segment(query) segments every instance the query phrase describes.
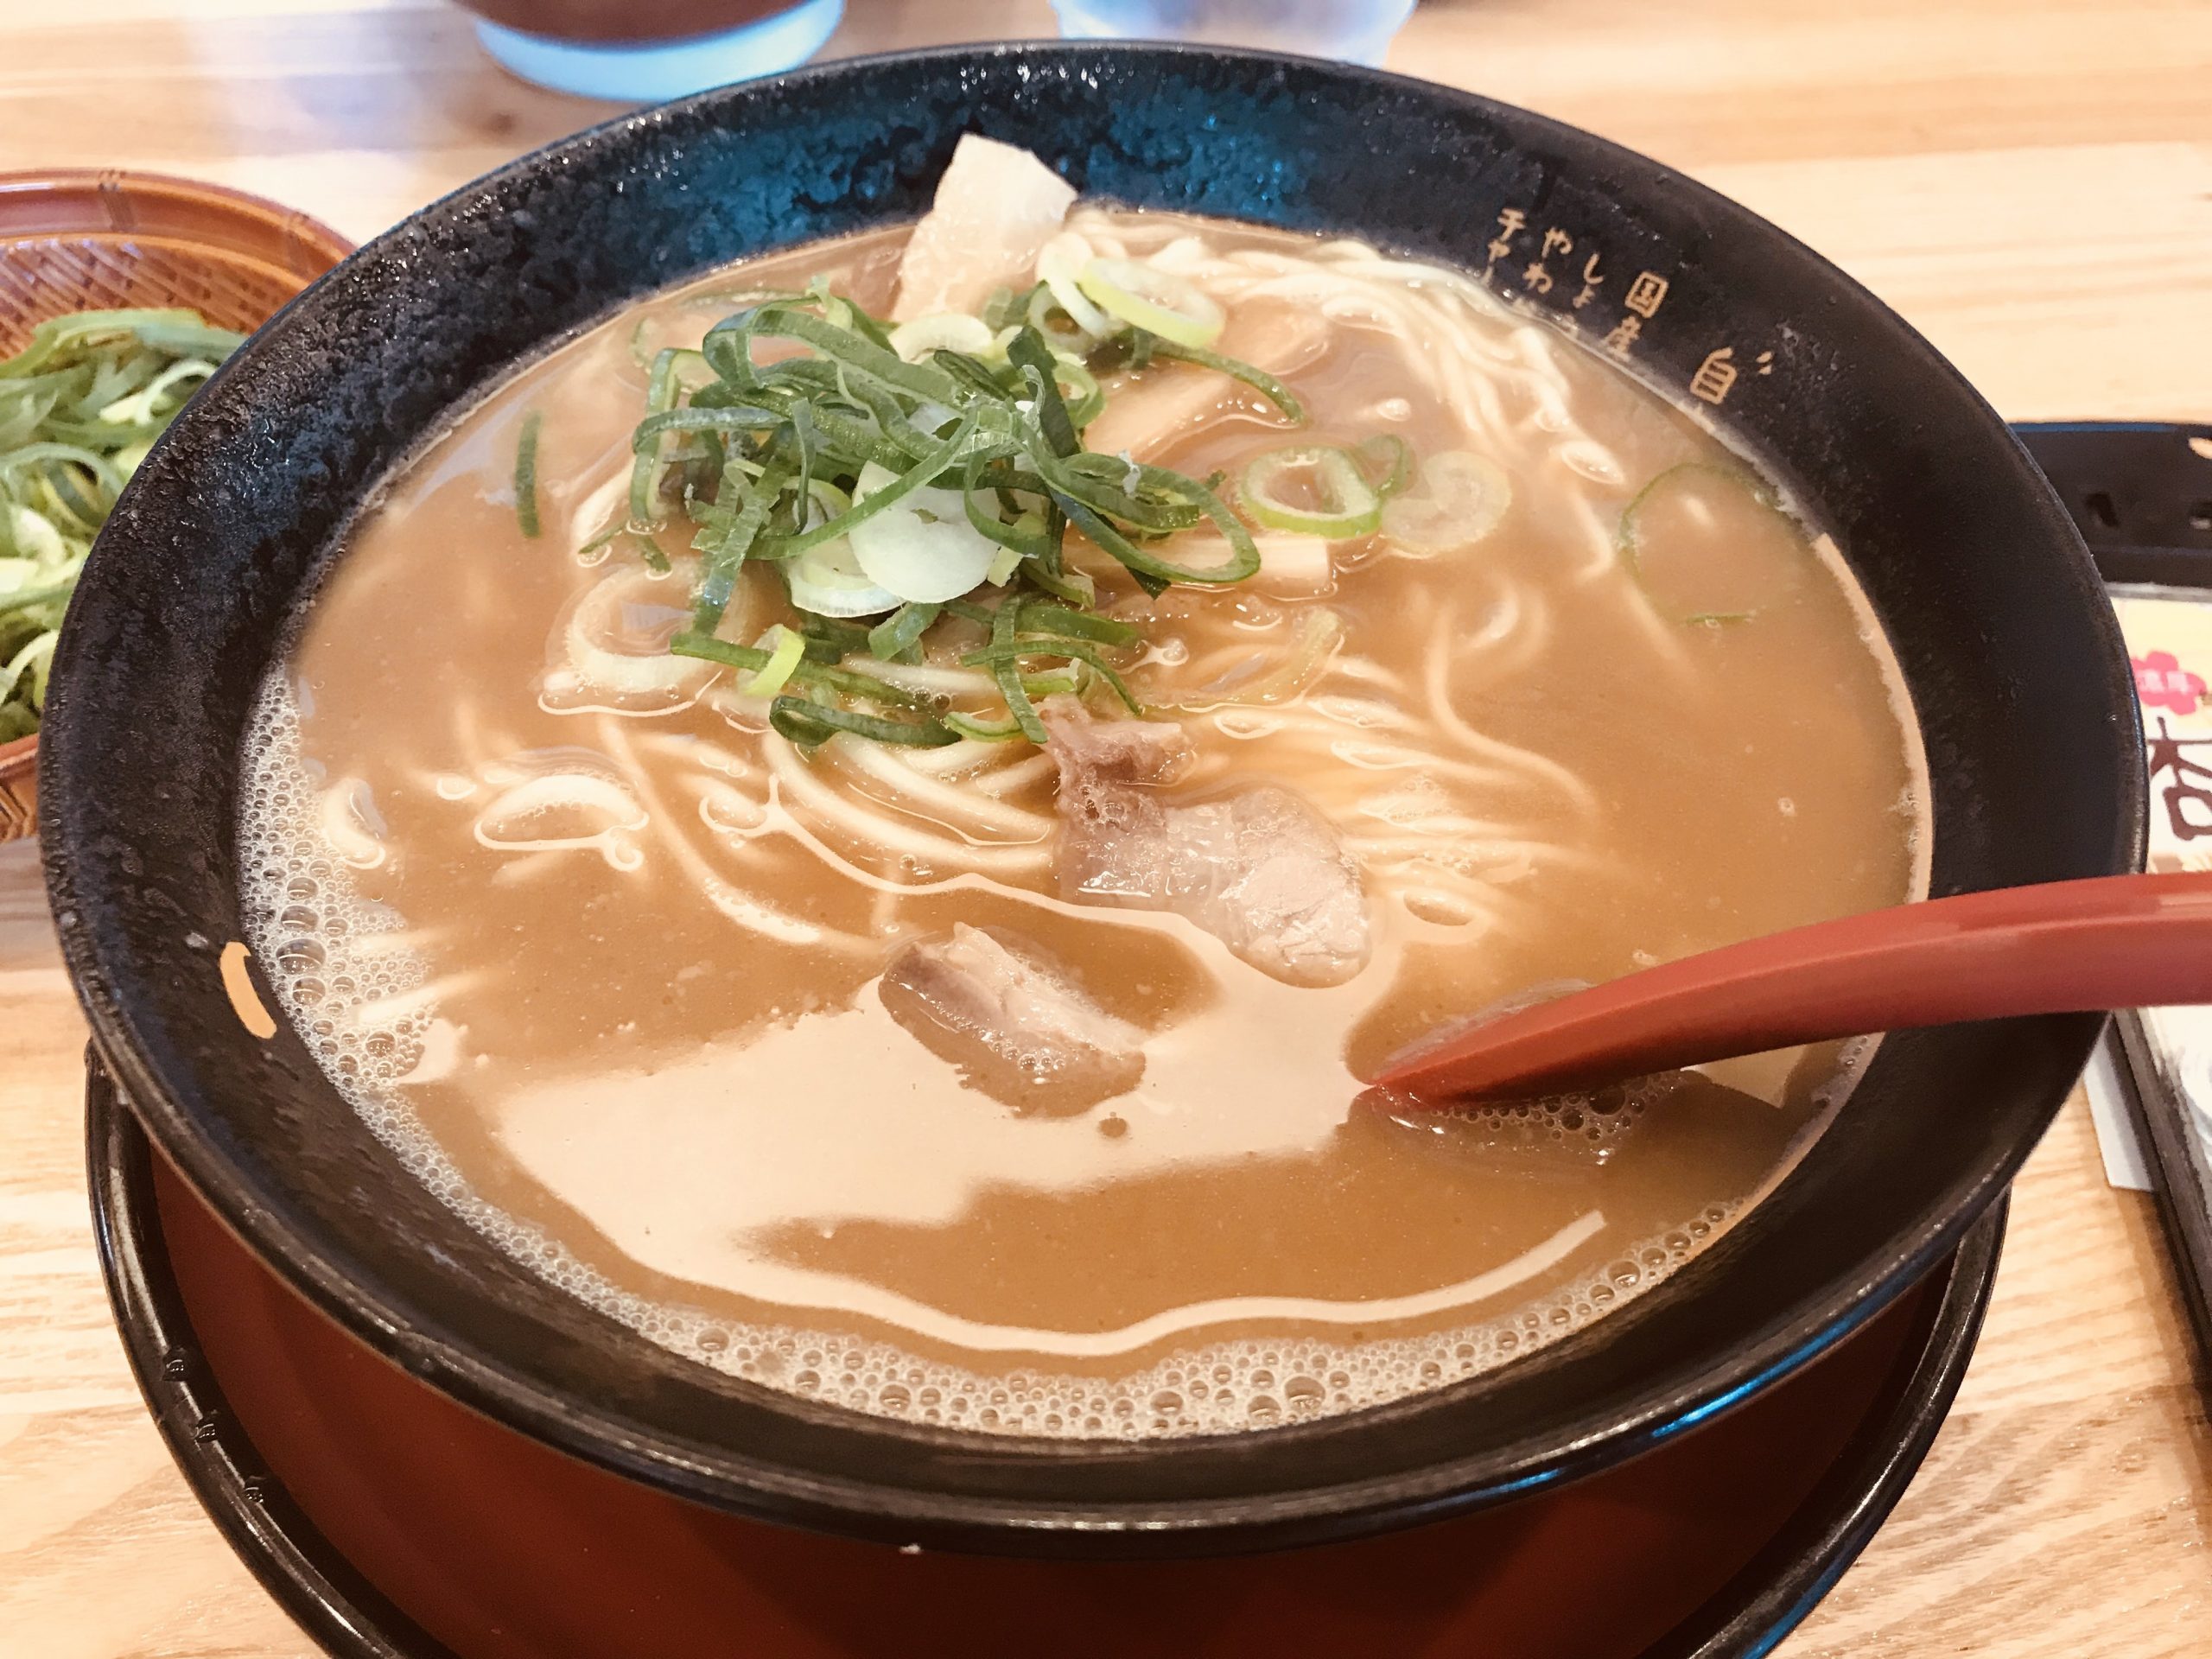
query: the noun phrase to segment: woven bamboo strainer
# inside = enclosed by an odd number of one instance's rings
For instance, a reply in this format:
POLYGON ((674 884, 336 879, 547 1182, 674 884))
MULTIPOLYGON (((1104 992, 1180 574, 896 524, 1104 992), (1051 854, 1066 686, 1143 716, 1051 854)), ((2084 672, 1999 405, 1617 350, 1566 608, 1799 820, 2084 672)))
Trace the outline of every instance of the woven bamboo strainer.
MULTIPOLYGON (((56 315, 88 308, 181 306, 194 308, 219 326, 250 331, 351 251, 351 245, 321 222, 259 198, 219 187, 154 175, 86 169, 0 175, 0 358, 20 350, 38 322, 56 315)), ((35 736, 0 746, 0 842, 35 832, 36 822, 35 736)))

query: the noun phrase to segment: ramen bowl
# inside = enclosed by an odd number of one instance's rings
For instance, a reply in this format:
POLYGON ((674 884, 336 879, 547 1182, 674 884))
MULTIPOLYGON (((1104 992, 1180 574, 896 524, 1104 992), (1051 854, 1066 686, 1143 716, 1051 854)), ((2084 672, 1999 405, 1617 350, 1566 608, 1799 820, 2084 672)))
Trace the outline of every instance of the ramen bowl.
POLYGON ((1249 54, 1141 46, 1001 46, 848 62, 633 115, 527 157, 405 221, 325 278, 213 378, 137 474, 92 558, 60 652, 44 759, 48 875, 67 957, 102 1054, 164 1152, 249 1246, 330 1315, 416 1376, 512 1427, 603 1466, 732 1511, 906 1545, 1059 1555, 1173 1554, 1290 1547, 1439 1516, 1612 1464, 1748 1396, 1852 1331, 1912 1281, 1997 1198, 2066 1096, 2101 1024, 2095 1015, 2049 1017, 1901 1033, 1884 1041, 1845 1109, 1767 1198, 1656 1290, 1522 1360, 1386 1407, 1244 1433, 1134 1442, 1015 1439, 863 1415, 766 1389, 683 1359, 557 1290, 497 1249, 411 1176, 336 1093, 289 1026, 257 1037, 235 1014, 219 963, 244 933, 235 841, 242 739, 257 687, 334 538, 388 471, 514 365, 632 300, 750 254, 918 217, 958 136, 974 130, 1055 159, 1080 189, 1120 201, 1351 235, 1485 273, 1507 302, 1581 329, 1820 507, 1896 651, 1929 757, 1933 893, 2122 871, 2139 858, 2141 787, 2131 682, 2111 613, 2069 519, 1997 416, 1929 346, 1863 289, 1768 224, 1655 163, 1545 119, 1453 91, 1361 70, 1249 54))

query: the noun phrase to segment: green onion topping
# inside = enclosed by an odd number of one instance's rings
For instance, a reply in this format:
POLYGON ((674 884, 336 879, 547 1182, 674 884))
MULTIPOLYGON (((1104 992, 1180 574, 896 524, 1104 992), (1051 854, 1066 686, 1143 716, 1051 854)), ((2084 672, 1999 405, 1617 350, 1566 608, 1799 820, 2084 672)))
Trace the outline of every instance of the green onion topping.
MULTIPOLYGON (((1142 374, 1156 360, 1189 361, 1254 386, 1294 423, 1305 414, 1291 390, 1260 369, 1211 350, 1225 319, 1219 304, 1186 280, 1135 260, 1059 261, 1027 292, 995 294, 980 318, 945 315, 893 327, 816 280, 803 295, 764 295, 709 329, 697 351, 663 350, 651 358, 645 411, 635 429, 627 527, 650 562, 661 551, 652 533, 678 511, 691 520, 701 564, 690 626, 669 649, 743 671, 742 694, 772 696, 774 728, 809 750, 840 733, 905 745, 1046 737, 1037 698, 1093 691, 1141 709, 1122 670, 1144 638, 1136 623, 1101 608, 1114 602, 1096 571, 1155 595, 1171 585, 1230 586, 1255 573, 1261 559, 1249 530, 1211 480, 1085 448, 1084 430, 1107 406, 1106 373, 1142 374), (747 564, 771 564, 798 620, 746 646, 716 638, 747 564), (952 711, 894 683, 899 664, 944 672, 955 664, 983 671, 1003 707, 952 711), (1200 560, 1182 550, 1190 546, 1227 547, 1227 556, 1200 560), (1070 545, 1072 530, 1109 564, 1070 545)), ((1410 471, 1404 444, 1382 437, 1359 451, 1314 450, 1334 489, 1328 521, 1371 517, 1410 471)), ((517 462, 517 510, 534 534, 536 427, 526 426, 517 462)), ((1269 524, 1272 498, 1247 473, 1244 511, 1269 524)))
POLYGON ((1239 501, 1244 511, 1269 528, 1344 540, 1370 535, 1381 524, 1383 501, 1376 488, 1367 480, 1352 453, 1335 446, 1305 446, 1270 451, 1249 463, 1240 481, 1239 501))

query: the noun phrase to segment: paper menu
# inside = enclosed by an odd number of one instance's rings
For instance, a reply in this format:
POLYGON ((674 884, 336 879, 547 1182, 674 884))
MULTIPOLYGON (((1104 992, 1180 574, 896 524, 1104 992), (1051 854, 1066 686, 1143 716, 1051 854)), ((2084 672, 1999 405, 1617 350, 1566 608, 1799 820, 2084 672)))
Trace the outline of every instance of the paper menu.
POLYGON ((2158 870, 2212 868, 2212 702, 2207 700, 2212 684, 2212 594, 2144 588, 2114 588, 2112 599, 2126 639, 2145 729, 2151 797, 2149 868, 2158 870))
MULTIPOLYGON (((2212 591, 2115 586, 2112 597, 2129 651, 2145 734, 2149 791, 2147 867, 2152 870, 2212 870, 2212 591)), ((2139 1018, 2161 1079, 2180 1105, 2183 1129, 2194 1141, 2198 1167, 2212 1165, 2212 1007, 2184 1007, 2142 1010, 2139 1018)))

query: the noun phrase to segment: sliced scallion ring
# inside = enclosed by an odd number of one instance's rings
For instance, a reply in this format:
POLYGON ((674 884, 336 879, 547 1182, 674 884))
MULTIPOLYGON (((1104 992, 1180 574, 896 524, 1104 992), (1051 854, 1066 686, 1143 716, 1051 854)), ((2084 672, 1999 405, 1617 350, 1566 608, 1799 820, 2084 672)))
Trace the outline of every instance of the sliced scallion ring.
MULTIPOLYGON (((870 580, 903 601, 937 603, 962 596, 985 580, 1001 552, 1000 544, 973 529, 962 490, 925 486, 912 488, 893 506, 855 524, 849 537, 857 564, 870 580)), ((899 477, 872 461, 861 471, 855 490, 855 507, 899 484, 899 477)))
POLYGON ((594 583, 575 603, 563 636, 567 666, 584 688, 597 695, 662 702, 694 691, 704 677, 696 664, 667 652, 668 630, 682 624, 686 583, 669 581, 626 563, 594 583))
POLYGON ((993 332, 975 317, 956 313, 939 313, 919 317, 898 326, 888 334, 892 348, 906 363, 920 363, 937 350, 949 350, 972 355, 981 355, 991 349, 993 332))
POLYGON ((1186 279, 1135 260, 1093 258, 1083 269, 1077 280, 1082 293, 1114 317, 1181 346, 1205 348, 1220 335, 1227 321, 1223 307, 1186 279))
POLYGON ((777 697, 771 705, 770 721, 778 733, 809 753, 838 734, 849 734, 877 742, 908 747, 942 747, 959 741, 957 734, 937 718, 907 721, 874 716, 822 704, 805 698, 788 695, 777 697))
POLYGON ((899 596, 873 581, 858 563, 849 539, 842 537, 804 552, 784 567, 793 605, 819 616, 842 619, 879 615, 897 609, 902 602, 899 596))
POLYGON ((1103 412, 1107 399, 1096 379, 1081 359, 1056 353, 1054 378, 1061 392, 1071 424, 1079 430, 1103 412))
POLYGON ((1513 499, 1510 480, 1496 464, 1469 451, 1445 451, 1421 461, 1412 483, 1389 497, 1382 516, 1382 532, 1400 551, 1419 557, 1435 556, 1470 546, 1491 534, 1503 519, 1513 499))
POLYGON ((747 680, 740 689, 747 696, 771 697, 780 692, 804 656, 805 639, 798 630, 778 624, 766 630, 754 644, 769 653, 767 663, 747 680))
POLYGON ((1372 533, 1382 520, 1382 501, 1350 453, 1335 446, 1313 445, 1269 451, 1247 464, 1239 483, 1239 502, 1249 515, 1268 528, 1314 535, 1332 540, 1349 540, 1372 533))
POLYGON ((1386 501, 1406 488, 1413 480, 1414 471, 1412 449, 1403 439, 1393 434, 1385 433, 1374 435, 1355 446, 1353 453, 1367 470, 1381 474, 1375 486, 1377 495, 1386 501))
MULTIPOLYGON (((1097 342, 1066 314, 1049 288, 1041 282, 1032 293, 1025 315, 1025 326, 1046 340, 1056 352, 1079 353, 1093 348, 1097 342)), ((1021 330, 1017 327, 1005 332, 1008 340, 1021 330)))
MULTIPOLYGON (((785 572, 792 602, 798 608, 818 616, 838 619, 878 615, 899 607, 899 598, 874 583, 859 566, 848 537, 841 537, 806 550, 785 565, 785 572)), ((846 493, 823 480, 809 480, 810 526, 849 512, 854 503, 846 493)))
MULTIPOLYGON (((1123 321, 1095 306, 1081 283, 1089 262, 1089 244, 1080 238, 1063 237, 1049 241, 1040 251, 1035 268, 1047 306, 1057 306, 1091 343, 1103 340, 1120 331, 1123 321)), ((1033 296, 1028 312, 1033 324, 1040 308, 1037 296, 1033 296)))
POLYGON ((1020 722, 1011 718, 1002 721, 989 721, 949 710, 940 717, 944 725, 961 735, 978 741, 989 742, 1008 741, 1022 738, 1025 734, 1020 722))
POLYGON ((1797 592, 1814 566, 1804 532, 1763 480, 1733 467, 1693 461, 1666 468, 1646 485, 1624 509, 1616 542, 1628 570, 1657 610, 1685 624, 1719 628, 1749 620, 1797 592))

